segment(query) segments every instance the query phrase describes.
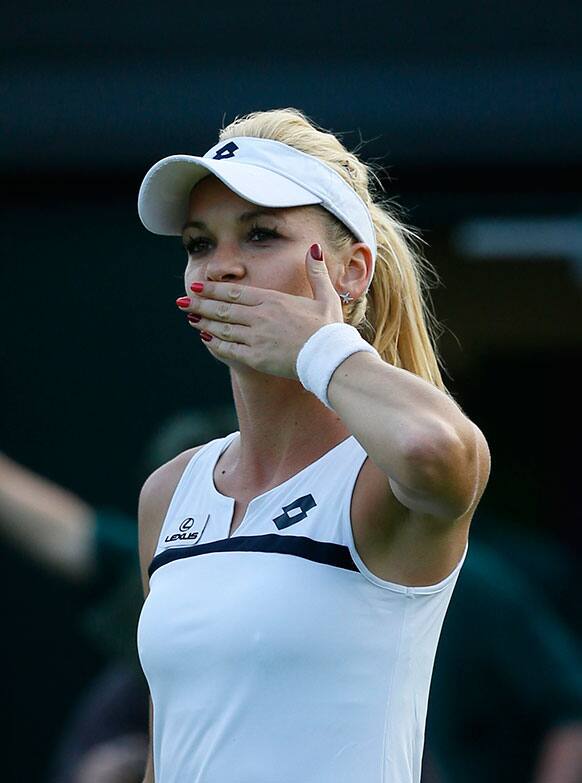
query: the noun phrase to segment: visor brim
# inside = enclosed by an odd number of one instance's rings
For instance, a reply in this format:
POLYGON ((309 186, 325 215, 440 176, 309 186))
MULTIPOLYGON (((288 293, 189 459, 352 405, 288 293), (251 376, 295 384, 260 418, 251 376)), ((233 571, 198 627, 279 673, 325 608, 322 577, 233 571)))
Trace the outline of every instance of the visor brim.
POLYGON ((323 200, 303 187, 279 174, 255 165, 227 160, 220 160, 184 155, 175 155, 160 160, 147 172, 141 185, 138 197, 138 214, 144 226, 152 233, 169 236, 181 236, 183 226, 188 219, 189 197, 192 187, 209 174, 213 174, 231 190, 243 199, 260 206, 276 208, 321 204, 323 200))

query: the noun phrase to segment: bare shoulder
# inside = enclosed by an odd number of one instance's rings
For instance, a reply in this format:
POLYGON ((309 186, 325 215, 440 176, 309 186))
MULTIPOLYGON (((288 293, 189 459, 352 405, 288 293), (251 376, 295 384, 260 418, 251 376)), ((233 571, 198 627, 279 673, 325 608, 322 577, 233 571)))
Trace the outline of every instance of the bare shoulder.
POLYGON ((462 556, 467 542, 470 525, 479 502, 486 488, 490 471, 490 454, 485 438, 481 436, 477 438, 478 461, 478 477, 472 502, 464 514, 456 519, 443 519, 427 514, 411 511, 395 495, 385 474, 368 458, 364 463, 355 485, 351 508, 352 529, 357 550, 365 564, 373 574, 388 581, 411 586, 422 586, 438 583, 452 572, 462 556))
POLYGON ((144 594, 147 594, 149 581, 147 573, 147 569, 153 557, 161 528, 172 497, 179 481, 187 465, 192 458, 205 444, 186 450, 168 462, 158 468, 148 477, 143 486, 140 493, 138 509, 139 533, 139 551, 144 594))

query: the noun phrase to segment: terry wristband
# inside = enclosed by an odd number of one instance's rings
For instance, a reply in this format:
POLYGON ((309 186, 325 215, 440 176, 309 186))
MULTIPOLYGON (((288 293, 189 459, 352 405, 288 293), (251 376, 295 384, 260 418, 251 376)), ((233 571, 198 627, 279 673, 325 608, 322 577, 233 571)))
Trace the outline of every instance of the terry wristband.
POLYGON ((296 365, 298 377, 303 386, 317 396, 327 408, 331 408, 327 395, 327 391, 332 375, 340 364, 353 353, 363 351, 373 353, 379 357, 378 351, 362 338, 355 327, 345 323, 331 323, 323 326, 317 331, 305 342, 298 355, 296 365))

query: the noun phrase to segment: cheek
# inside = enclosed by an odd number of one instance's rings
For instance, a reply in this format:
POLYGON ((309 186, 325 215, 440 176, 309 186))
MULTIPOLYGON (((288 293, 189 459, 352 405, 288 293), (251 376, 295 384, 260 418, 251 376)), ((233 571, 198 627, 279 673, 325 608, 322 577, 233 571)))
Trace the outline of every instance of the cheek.
POLYGON ((187 289, 192 282, 202 279, 201 278, 200 264, 195 263, 189 259, 185 267, 184 274, 184 281, 187 289))
POLYGON ((290 253, 286 253, 278 259, 277 265, 279 285, 281 289, 297 295, 308 296, 311 294, 311 289, 307 275, 305 263, 305 251, 303 247, 299 247, 290 253))
POLYGON ((303 295, 312 296, 312 290, 307 273, 305 266, 303 266, 298 270, 296 271, 295 278, 295 283, 297 287, 303 295))

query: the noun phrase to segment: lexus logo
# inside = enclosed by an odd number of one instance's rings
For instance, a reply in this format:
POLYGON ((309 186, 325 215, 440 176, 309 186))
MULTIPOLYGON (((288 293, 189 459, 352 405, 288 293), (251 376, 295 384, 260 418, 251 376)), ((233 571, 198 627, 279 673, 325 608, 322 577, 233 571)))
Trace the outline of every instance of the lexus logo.
POLYGON ((195 518, 191 517, 186 518, 179 524, 179 531, 166 536, 165 541, 166 543, 178 546, 185 546, 199 543, 211 515, 207 515, 206 519, 201 526, 200 521, 197 525, 195 518), (197 530, 192 529, 196 525, 197 530))

